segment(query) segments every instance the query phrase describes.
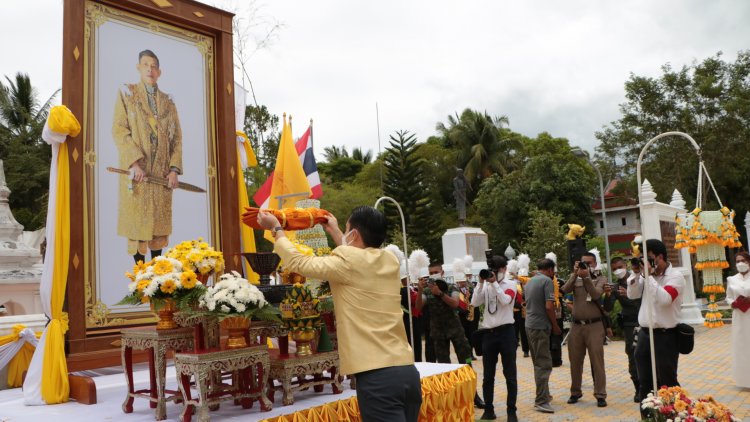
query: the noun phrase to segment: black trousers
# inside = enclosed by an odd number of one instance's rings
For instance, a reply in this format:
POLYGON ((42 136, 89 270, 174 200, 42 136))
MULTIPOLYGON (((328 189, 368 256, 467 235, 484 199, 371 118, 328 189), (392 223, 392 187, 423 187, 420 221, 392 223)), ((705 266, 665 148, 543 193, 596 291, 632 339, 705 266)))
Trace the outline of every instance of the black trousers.
POLYGON ((422 401, 420 376, 414 364, 384 368, 362 372, 356 374, 356 387, 358 403, 363 422, 417 422, 422 401))
POLYGON ((636 392, 640 392, 640 387, 637 369, 635 361, 634 336, 634 326, 622 326, 623 331, 625 340, 625 351, 628 357, 628 370, 630 374, 631 379, 634 385, 636 392))
POLYGON ((525 328, 525 318, 522 317, 522 311, 514 311, 514 315, 515 329, 517 340, 520 339, 522 351, 525 353, 529 353, 530 349, 529 346, 528 339, 525 328))
POLYGON ((425 342, 425 362, 437 363, 437 360, 433 341, 430 335, 430 319, 429 312, 426 307, 425 307, 421 316, 422 322, 422 330, 424 334, 425 342))
MULTIPOLYGON (((678 347, 678 332, 676 328, 670 329, 654 329, 654 344, 656 361, 657 381, 658 386, 666 386, 670 387, 679 385, 677 378, 678 360, 679 356, 678 347)), ((642 327, 639 331, 637 341, 637 345, 635 351, 635 359, 638 378, 640 385, 640 391, 641 397, 645 398, 654 388, 652 378, 650 349, 648 328, 642 327)))
POLYGON ((489 330, 484 336, 482 345, 483 375, 483 394, 486 411, 494 411, 493 399, 494 395, 495 374, 499 355, 502 361, 503 373, 505 380, 507 392, 506 406, 508 414, 515 414, 518 388, 517 381, 516 353, 517 343, 514 324, 507 324, 489 330))
POLYGON ((416 317, 411 318, 411 322, 413 322, 413 330, 414 344, 412 344, 410 336, 410 319, 406 313, 404 313, 403 320, 406 332, 407 339, 412 347, 414 354, 414 358, 415 362, 422 362, 422 324, 421 317, 416 317))

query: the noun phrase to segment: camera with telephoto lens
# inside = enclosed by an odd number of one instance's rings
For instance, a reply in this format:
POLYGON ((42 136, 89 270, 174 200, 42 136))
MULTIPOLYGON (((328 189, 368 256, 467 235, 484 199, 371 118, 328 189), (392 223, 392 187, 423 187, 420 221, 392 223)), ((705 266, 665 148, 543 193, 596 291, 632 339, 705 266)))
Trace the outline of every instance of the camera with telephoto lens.
POLYGON ((480 269, 479 275, 480 279, 485 280, 491 278, 492 274, 488 269, 482 269, 481 271, 480 269))

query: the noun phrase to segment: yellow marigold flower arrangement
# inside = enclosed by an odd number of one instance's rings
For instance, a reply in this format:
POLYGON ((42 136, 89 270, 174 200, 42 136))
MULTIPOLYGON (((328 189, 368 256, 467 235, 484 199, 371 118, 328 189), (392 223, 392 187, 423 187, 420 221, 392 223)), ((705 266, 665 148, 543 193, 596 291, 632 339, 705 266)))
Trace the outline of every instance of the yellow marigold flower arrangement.
POLYGON ((164 253, 166 257, 173 258, 181 262, 182 266, 202 275, 210 275, 216 273, 220 273, 224 270, 225 264, 223 254, 213 248, 201 238, 197 238, 199 239, 181 242, 164 253))
POLYGON ((125 273, 129 280, 128 293, 118 304, 123 305, 138 305, 151 302, 157 309, 163 306, 165 300, 170 299, 175 300, 179 308, 190 308, 197 303, 205 288, 201 282, 197 280, 197 275, 192 269, 183 267, 181 260, 160 255, 147 263, 140 262, 134 266, 133 272, 125 273))

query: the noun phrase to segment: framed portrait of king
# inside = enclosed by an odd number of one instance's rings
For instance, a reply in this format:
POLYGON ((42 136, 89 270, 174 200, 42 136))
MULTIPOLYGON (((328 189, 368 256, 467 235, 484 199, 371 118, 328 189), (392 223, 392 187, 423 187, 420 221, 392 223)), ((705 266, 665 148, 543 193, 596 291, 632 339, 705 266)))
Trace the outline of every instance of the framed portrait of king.
MULTIPOLYGON (((64 56, 63 101, 82 122, 82 136, 70 141, 71 187, 71 262, 66 301, 71 330, 68 336, 69 356, 85 356, 116 348, 121 328, 153 323, 154 317, 147 305, 116 305, 128 293, 126 273, 139 261, 145 262, 183 240, 202 238, 225 253, 228 268, 239 267, 237 199, 234 177, 239 177, 233 141, 234 122, 231 14, 190 0, 142 0, 108 1, 66 0, 64 50, 72 54, 64 56)), ((82 357, 80 367, 98 367, 82 357)))

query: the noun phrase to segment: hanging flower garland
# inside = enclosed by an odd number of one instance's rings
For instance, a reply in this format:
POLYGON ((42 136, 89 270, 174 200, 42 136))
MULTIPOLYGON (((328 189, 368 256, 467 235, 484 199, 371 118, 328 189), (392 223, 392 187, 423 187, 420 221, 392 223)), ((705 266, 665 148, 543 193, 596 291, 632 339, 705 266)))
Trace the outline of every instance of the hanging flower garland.
POLYGON ((703 276, 703 293, 710 293, 704 325, 710 328, 723 326, 722 317, 716 302, 716 294, 725 293, 723 282, 723 270, 730 267, 725 254, 725 247, 733 248, 740 247, 739 234, 733 222, 734 212, 723 206, 719 211, 706 211, 696 208, 683 219, 678 216, 676 220, 676 236, 675 249, 688 248, 689 252, 695 254, 697 261, 695 269, 701 271, 703 276))

